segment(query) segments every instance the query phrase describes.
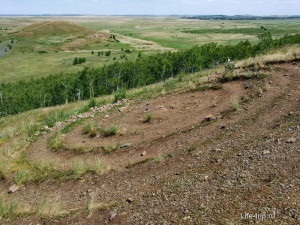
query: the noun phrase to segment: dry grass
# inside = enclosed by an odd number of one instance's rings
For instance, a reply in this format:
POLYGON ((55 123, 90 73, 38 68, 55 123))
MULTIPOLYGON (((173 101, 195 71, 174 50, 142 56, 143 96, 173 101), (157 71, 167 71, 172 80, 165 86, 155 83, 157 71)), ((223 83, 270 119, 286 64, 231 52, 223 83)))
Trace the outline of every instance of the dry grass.
MULTIPOLYGON (((34 110, 17 115, 6 117, 0 119, 0 134, 5 137, 0 143, 0 170, 3 176, 6 177, 10 174, 14 174, 18 173, 20 181, 26 179, 31 169, 29 168, 27 163, 22 160, 22 156, 32 139, 31 134, 34 138, 36 133, 41 133, 41 130, 45 124, 45 122, 57 112, 62 112, 67 115, 73 115, 90 102, 88 101, 83 101, 55 107, 34 110)), ((162 93, 175 92, 180 92, 190 90, 196 87, 200 84, 213 81, 211 77, 224 72, 224 65, 216 68, 181 77, 180 80, 173 78, 166 81, 151 85, 146 87, 130 90, 126 93, 128 98, 154 98, 162 93)), ((236 65, 241 66, 252 65, 259 62, 271 62, 290 60, 296 55, 297 59, 300 55, 300 47, 298 45, 281 49, 271 54, 237 62, 236 65)), ((82 166, 82 162, 77 165, 73 164, 74 170, 77 174, 82 174, 87 170, 86 166, 82 166)), ((97 102, 113 102, 113 95, 101 97, 96 99, 97 102)), ((94 169, 102 174, 101 163, 94 169)))
POLYGON ((55 216, 61 214, 62 210, 62 208, 60 204, 60 200, 59 196, 54 197, 56 198, 51 197, 49 198, 45 198, 43 201, 39 202, 36 208, 36 213, 37 215, 48 216, 55 216))
POLYGON ((232 110, 235 111, 239 111, 240 109, 240 104, 237 98, 235 97, 234 96, 231 100, 230 105, 232 110))
POLYGON ((268 64, 270 63, 277 62, 283 62, 295 60, 300 58, 300 45, 294 45, 292 46, 288 46, 283 48, 279 50, 274 51, 265 55, 258 56, 256 57, 243 60, 237 62, 235 65, 237 68, 244 67, 254 66, 263 67, 268 64))
POLYGON ((16 207, 16 204, 6 201, 3 197, 0 196, 0 222, 2 218, 7 218, 13 215, 16 207))

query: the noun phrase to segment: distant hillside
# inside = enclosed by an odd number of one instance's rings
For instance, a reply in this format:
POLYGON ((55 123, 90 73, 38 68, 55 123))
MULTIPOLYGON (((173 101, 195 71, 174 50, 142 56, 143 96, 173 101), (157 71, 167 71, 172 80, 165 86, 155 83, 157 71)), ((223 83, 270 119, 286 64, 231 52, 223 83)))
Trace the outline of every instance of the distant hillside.
POLYGON ((224 15, 197 15, 195 16, 186 16, 182 18, 187 19, 191 19, 210 20, 287 20, 296 19, 300 19, 300 17, 299 15, 291 16, 262 16, 244 15, 236 15, 232 16, 224 15))
POLYGON ((36 23, 28 26, 24 28, 20 31, 16 33, 15 32, 15 36, 20 37, 45 37, 54 35, 58 35, 79 34, 90 34, 94 33, 93 30, 87 28, 71 22, 63 21, 44 21, 46 22, 36 23))
POLYGON ((21 30, 17 32, 12 34, 12 37, 18 39, 22 47, 22 51, 30 49, 34 49, 34 51, 39 51, 42 49, 43 51, 62 50, 71 50, 84 48, 89 45, 93 43, 99 43, 107 41, 111 38, 109 34, 98 32, 89 28, 71 22, 65 21, 45 21, 43 22, 35 23, 25 27, 21 30), (22 39, 26 41, 24 43, 22 39))

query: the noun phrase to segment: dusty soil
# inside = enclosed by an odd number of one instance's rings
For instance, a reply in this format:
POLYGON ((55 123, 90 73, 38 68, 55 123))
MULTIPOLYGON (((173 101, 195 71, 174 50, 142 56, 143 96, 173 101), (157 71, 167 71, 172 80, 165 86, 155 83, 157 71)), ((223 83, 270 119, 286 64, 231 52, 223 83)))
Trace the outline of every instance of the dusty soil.
POLYGON ((27 149, 27 158, 35 162, 52 162, 62 170, 70 169, 74 160, 81 160, 89 165, 93 165, 100 159, 108 167, 102 175, 87 174, 76 180, 65 181, 49 180, 43 182, 25 184, 14 194, 5 194, 12 183, 8 181, 0 182, 0 191, 11 201, 17 202, 24 208, 37 213, 20 217, 10 221, 0 221, 4 224, 251 224, 300 224, 299 208, 300 202, 300 144, 300 71, 299 62, 270 65, 259 72, 268 75, 262 79, 241 80, 224 83, 221 89, 167 94, 150 100, 133 100, 128 102, 123 110, 114 109, 85 120, 63 136, 63 141, 69 150, 50 151, 47 140, 58 130, 53 131, 42 137, 27 149), (86 123, 106 128, 114 124, 119 130, 117 135, 109 137, 97 136, 92 138, 81 133, 86 123), (118 146, 111 154, 104 154, 103 148, 118 146), (151 122, 144 123, 145 115, 150 112, 152 116, 151 122), (80 154, 73 149, 94 149, 92 151, 80 154), (205 121, 204 117, 210 114, 214 116, 212 121, 205 121), (239 110, 233 110, 231 106, 238 106, 239 110), (129 146, 120 149, 125 143, 129 146))
POLYGON ((161 51, 166 51, 175 50, 173 49, 164 47, 154 42, 141 39, 127 36, 118 34, 116 34, 117 39, 121 41, 123 43, 129 44, 138 50, 143 50, 143 52, 146 48, 146 50, 161 51))

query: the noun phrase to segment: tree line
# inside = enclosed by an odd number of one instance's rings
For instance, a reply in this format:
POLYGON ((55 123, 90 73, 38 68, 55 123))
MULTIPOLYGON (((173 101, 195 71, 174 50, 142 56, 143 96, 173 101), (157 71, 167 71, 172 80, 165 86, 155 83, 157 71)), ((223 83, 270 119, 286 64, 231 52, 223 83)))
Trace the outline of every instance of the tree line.
POLYGON ((42 107, 48 107, 63 104, 70 102, 84 100, 102 95, 111 94, 121 89, 129 89, 144 86, 165 80, 171 77, 175 77, 183 73, 193 73, 204 69, 211 68, 219 64, 225 63, 228 59, 235 60, 243 59, 261 54, 271 49, 278 48, 287 45, 296 44, 300 44, 300 35, 287 35, 279 39, 273 39, 269 31, 263 28, 263 32, 259 37, 259 43, 253 44, 247 40, 235 44, 219 45, 215 43, 210 43, 199 46, 195 46, 190 49, 176 52, 169 52, 157 54, 149 56, 138 57, 136 61, 117 62, 98 68, 90 68, 86 67, 78 73, 62 73, 38 79, 33 79, 29 81, 19 81, 15 83, 4 83, 0 84, 0 116, 11 115, 42 107))

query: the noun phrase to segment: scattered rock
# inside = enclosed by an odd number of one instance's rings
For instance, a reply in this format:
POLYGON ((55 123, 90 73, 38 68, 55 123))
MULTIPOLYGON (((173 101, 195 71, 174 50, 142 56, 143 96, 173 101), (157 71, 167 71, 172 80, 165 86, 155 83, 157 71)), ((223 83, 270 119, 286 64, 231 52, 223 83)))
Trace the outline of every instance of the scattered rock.
POLYGON ((167 110, 165 106, 163 105, 158 105, 158 106, 154 108, 157 110, 167 110))
POLYGON ((226 127, 227 126, 223 125, 219 128, 221 129, 225 129, 226 127))
POLYGON ((191 218, 191 216, 187 216, 182 219, 185 221, 191 218))
POLYGON ((290 143, 295 143, 296 142, 296 138, 292 137, 293 138, 290 138, 285 142, 290 143))
POLYGON ((104 119, 105 118, 106 119, 110 117, 109 115, 105 115, 104 119))
POLYGON ((143 151, 141 155, 141 156, 145 156, 146 155, 146 151, 143 151))
POLYGON ((124 112, 123 111, 127 110, 128 107, 124 106, 125 107, 121 107, 117 110, 120 112, 124 112))
POLYGON ((121 148, 128 148, 132 146, 132 143, 124 143, 124 144, 119 147, 121 148))
POLYGON ((8 194, 11 194, 19 190, 20 187, 17 185, 15 184, 11 186, 8 191, 8 194))
POLYGON ((210 114, 209 114, 205 116, 203 121, 206 122, 212 121, 216 119, 216 117, 214 115, 210 114))
POLYGON ((110 211, 109 220, 110 221, 111 221, 117 216, 117 212, 113 211, 111 213, 110 211))
POLYGON ((262 154, 263 155, 267 155, 271 153, 271 151, 269 150, 264 150, 262 154))
POLYGON ((132 198, 128 198, 126 201, 126 202, 131 203, 135 200, 132 198))
POLYGON ((244 85, 245 89, 247 89, 251 87, 251 84, 249 83, 245 83, 244 85))
POLYGON ((281 144, 281 139, 278 139, 276 140, 277 144, 281 144))

